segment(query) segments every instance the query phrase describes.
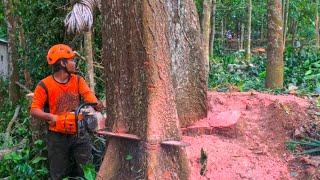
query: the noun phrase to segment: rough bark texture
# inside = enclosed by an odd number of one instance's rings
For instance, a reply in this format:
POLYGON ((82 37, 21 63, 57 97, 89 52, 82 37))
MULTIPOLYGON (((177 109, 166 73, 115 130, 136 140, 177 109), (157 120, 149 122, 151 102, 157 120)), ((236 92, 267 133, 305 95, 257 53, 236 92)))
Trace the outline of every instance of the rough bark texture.
POLYGON ((207 75, 209 72, 209 42, 210 28, 210 24, 211 0, 203 0, 203 4, 201 26, 201 38, 203 50, 203 58, 207 75))
POLYGON ((284 71, 283 58, 283 29, 282 25, 283 25, 282 19, 281 8, 281 0, 268 0, 268 42, 267 59, 266 82, 266 87, 269 88, 282 88, 283 86, 284 71))
POLYGON ((215 32, 215 26, 216 22, 215 24, 216 14, 216 0, 213 0, 212 3, 211 19, 211 24, 212 24, 211 28, 210 37, 209 52, 209 56, 212 57, 214 56, 214 48, 215 32))
POLYGON ((252 1, 250 0, 247 1, 248 18, 247 33, 247 40, 246 55, 246 61, 250 61, 251 57, 251 19, 252 5, 252 1))
POLYGON ((316 0, 315 5, 316 3, 315 9, 316 13, 315 11, 315 18, 316 32, 316 46, 319 46, 319 22, 318 7, 318 3, 319 5, 318 0, 316 0))
POLYGON ((19 93, 20 93, 19 89, 16 85, 15 82, 19 82, 18 56, 16 33, 16 19, 13 15, 13 8, 11 0, 3 0, 5 12, 5 18, 7 26, 8 40, 8 47, 9 73, 10 81, 9 94, 10 100, 13 104, 17 104, 17 103, 19 99, 19 93))
POLYGON ((178 115, 180 121, 180 125, 183 127, 187 126, 200 119, 206 117, 207 113, 207 90, 205 68, 201 44, 200 29, 196 8, 192 0, 178 1, 180 0, 172 0, 167 2, 168 9, 169 27, 170 31, 169 36, 170 56, 172 63, 173 84, 175 92, 178 115))
POLYGON ((95 88, 94 90, 95 84, 94 75, 93 58, 92 40, 92 32, 90 29, 89 31, 84 33, 84 42, 86 58, 86 62, 87 72, 86 76, 88 81, 88 84, 90 88, 93 92, 95 92, 95 88))
POLYGON ((124 132, 134 134, 140 137, 143 141, 136 141, 125 139, 110 138, 104 159, 97 178, 99 179, 187 179, 188 175, 188 166, 184 150, 174 147, 161 147, 159 143, 167 139, 181 140, 181 135, 172 82, 170 51, 169 44, 168 1, 142 0, 111 0, 102 2, 103 24, 103 58, 105 62, 106 78, 106 95, 109 106, 107 106, 108 119, 111 125, 111 130, 115 132, 124 132))

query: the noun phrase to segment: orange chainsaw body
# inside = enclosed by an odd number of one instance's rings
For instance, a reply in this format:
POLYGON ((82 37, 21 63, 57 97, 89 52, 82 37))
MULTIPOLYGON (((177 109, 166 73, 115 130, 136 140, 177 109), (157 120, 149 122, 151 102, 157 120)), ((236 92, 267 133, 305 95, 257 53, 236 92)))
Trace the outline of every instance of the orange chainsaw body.
MULTIPOLYGON (((55 124, 51 123, 49 125, 49 130, 56 132, 62 133, 65 134, 75 134, 77 131, 77 126, 75 120, 75 113, 71 112, 67 112, 67 113, 60 114, 56 120, 55 124)), ((82 118, 82 116, 80 113, 78 116, 78 117, 79 122, 82 118)))

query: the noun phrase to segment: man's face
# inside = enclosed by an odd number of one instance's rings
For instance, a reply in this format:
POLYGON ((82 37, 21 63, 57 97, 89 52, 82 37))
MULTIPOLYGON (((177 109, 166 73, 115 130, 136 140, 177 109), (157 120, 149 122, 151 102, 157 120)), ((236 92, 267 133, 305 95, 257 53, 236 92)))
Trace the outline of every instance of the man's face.
POLYGON ((76 71, 76 63, 73 58, 72 59, 68 59, 67 62, 66 67, 69 73, 75 73, 76 71))

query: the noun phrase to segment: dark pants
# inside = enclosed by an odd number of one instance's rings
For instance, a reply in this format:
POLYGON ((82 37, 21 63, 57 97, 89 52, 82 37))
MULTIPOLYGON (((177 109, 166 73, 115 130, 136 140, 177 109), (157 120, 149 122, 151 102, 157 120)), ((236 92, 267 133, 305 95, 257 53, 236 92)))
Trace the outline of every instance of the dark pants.
POLYGON ((80 165, 85 165, 88 163, 92 163, 92 159, 90 142, 90 138, 87 132, 77 138, 76 135, 70 135, 48 131, 48 151, 49 169, 50 175, 52 180, 60 180, 67 177, 84 177, 83 171, 80 165))

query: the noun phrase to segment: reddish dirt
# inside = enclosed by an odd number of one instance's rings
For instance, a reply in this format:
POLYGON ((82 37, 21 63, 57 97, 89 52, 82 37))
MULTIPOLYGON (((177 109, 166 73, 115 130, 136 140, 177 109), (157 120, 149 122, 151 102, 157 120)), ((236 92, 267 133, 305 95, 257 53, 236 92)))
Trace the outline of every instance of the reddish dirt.
POLYGON ((185 148, 190 161, 191 171, 191 179, 231 180, 244 179, 264 179, 268 180, 273 179, 307 179, 316 170, 315 167, 310 169, 310 165, 301 161, 301 157, 295 157, 286 147, 286 142, 292 140, 294 132, 301 127, 305 127, 309 123, 317 121, 317 118, 308 113, 309 105, 309 100, 290 95, 277 95, 265 94, 254 92, 238 93, 228 93, 208 92, 209 108, 208 117, 200 120, 189 127, 182 129, 183 133, 183 141, 188 142, 192 145, 185 148), (208 156, 204 176, 200 175, 201 164, 200 160, 201 152, 202 148, 208 156))

